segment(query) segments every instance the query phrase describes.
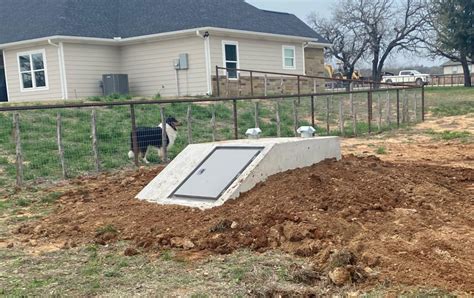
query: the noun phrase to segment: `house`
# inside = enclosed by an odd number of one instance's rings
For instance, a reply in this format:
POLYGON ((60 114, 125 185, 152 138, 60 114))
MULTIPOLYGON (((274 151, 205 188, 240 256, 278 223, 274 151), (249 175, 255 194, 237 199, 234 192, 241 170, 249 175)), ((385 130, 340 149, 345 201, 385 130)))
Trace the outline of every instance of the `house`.
MULTIPOLYGON (((462 75, 464 72, 463 73, 463 68, 460 62, 448 61, 441 65, 443 68, 443 74, 448 75, 453 75, 458 74, 462 75)), ((471 74, 474 74, 474 69, 473 64, 472 62, 469 66, 469 67, 471 74)))
MULTIPOLYGON (((130 93, 134 96, 152 96, 159 93, 163 96, 184 96, 211 95, 215 89, 216 66, 297 74, 324 75, 323 50, 329 43, 294 15, 258 9, 242 0, 1 0, 0 5, 0 59, 4 65, 0 72, 5 72, 6 93, 10 102, 85 98, 102 94, 101 80, 103 74, 128 74, 130 93), (185 65, 176 67, 179 57, 185 65)), ((228 76, 229 81, 236 80, 240 74, 223 70, 219 75, 228 76)))

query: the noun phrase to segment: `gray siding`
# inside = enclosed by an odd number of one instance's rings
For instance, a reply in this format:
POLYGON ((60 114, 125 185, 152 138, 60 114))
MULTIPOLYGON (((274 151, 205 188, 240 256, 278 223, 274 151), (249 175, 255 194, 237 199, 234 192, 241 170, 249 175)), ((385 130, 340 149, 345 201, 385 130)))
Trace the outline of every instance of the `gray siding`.
POLYGON ((100 87, 100 83, 103 74, 112 73, 120 73, 121 67, 120 47, 115 46, 95 45, 80 44, 64 43, 64 58, 69 99, 82 98, 93 96, 98 96, 102 95, 102 90, 100 87))
POLYGON ((28 102, 48 100, 57 100, 62 99, 62 93, 60 80, 60 76, 58 52, 58 48, 47 44, 4 50, 5 60, 5 65, 8 88, 10 102, 28 102), (44 49, 45 51, 47 72, 48 90, 21 91, 21 85, 19 73, 19 68, 17 58, 17 53, 40 50, 44 49))
POLYGON ((203 40, 198 36, 183 38, 122 46, 122 72, 129 75, 130 88, 133 95, 146 96, 153 96, 159 93, 163 96, 178 96, 177 87, 176 73, 173 62, 182 53, 188 53, 189 57, 189 70, 179 70, 179 87, 181 96, 203 95, 207 93, 207 83, 205 63, 204 44, 203 40))

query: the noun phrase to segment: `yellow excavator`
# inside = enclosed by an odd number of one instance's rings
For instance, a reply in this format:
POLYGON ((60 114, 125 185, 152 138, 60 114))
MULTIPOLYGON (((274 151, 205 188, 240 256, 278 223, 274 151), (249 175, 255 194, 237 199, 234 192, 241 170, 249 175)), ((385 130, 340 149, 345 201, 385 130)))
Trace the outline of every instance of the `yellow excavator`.
MULTIPOLYGON (((343 75, 342 71, 338 70, 337 73, 334 69, 333 66, 329 64, 325 64, 324 67, 329 78, 338 79, 348 79, 343 75)), ((359 71, 357 70, 355 70, 352 75, 352 80, 361 80, 362 78, 359 71)))

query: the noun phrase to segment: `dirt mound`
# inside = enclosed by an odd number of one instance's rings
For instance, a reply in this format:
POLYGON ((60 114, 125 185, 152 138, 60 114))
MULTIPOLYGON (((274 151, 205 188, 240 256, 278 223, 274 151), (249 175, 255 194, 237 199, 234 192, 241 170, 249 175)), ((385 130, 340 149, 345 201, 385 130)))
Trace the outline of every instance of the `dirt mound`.
POLYGON ((56 212, 38 222, 19 227, 18 232, 39 241, 62 241, 66 248, 85 243, 105 244, 120 240, 130 240, 134 247, 127 252, 152 251, 173 248, 221 253, 229 253, 242 247, 258 251, 277 249, 310 258, 317 267, 326 272, 335 284, 349 282, 393 282, 409 285, 426 285, 452 290, 474 291, 474 256, 471 251, 474 246, 474 195, 472 189, 474 170, 414 164, 396 164, 382 161, 374 157, 359 158, 347 155, 341 162, 327 161, 307 168, 290 171, 273 176, 236 200, 227 203, 223 206, 205 211, 176 206, 163 206, 135 200, 134 197, 161 169, 145 170, 127 176, 77 180, 78 188, 63 195, 59 202, 56 212))

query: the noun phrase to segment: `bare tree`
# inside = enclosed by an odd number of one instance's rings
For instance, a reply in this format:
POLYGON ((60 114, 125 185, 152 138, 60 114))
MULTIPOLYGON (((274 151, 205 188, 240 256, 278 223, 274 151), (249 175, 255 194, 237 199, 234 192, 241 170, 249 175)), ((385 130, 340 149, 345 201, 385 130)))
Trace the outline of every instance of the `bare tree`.
POLYGON ((474 2, 471 0, 455 0, 451 1, 441 0, 427 0, 427 4, 425 8, 425 17, 427 21, 427 25, 420 39, 423 43, 425 48, 430 52, 433 57, 442 56, 456 62, 461 63, 464 75, 464 86, 468 88, 472 86, 469 64, 472 64, 474 60, 474 35, 473 31, 474 25, 474 2))
POLYGON ((350 79, 355 71, 355 67, 364 54, 369 41, 363 31, 349 23, 341 24, 338 20, 338 15, 345 12, 337 8, 334 15, 331 19, 321 17, 313 13, 307 18, 313 28, 333 45, 328 50, 329 54, 342 62, 343 73, 346 78, 350 79))
POLYGON ((416 51, 419 40, 420 31, 426 22, 422 12, 425 4, 423 0, 403 0, 403 3, 392 0, 340 0, 339 6, 343 13, 338 13, 338 22, 344 24, 350 24, 356 28, 362 30, 363 34, 368 40, 368 51, 372 59, 372 79, 375 81, 380 81, 382 76, 383 67, 388 57, 392 54, 394 50, 401 51, 401 50, 416 51))

